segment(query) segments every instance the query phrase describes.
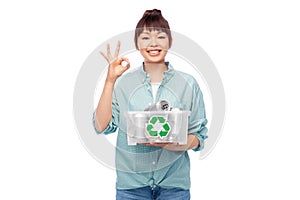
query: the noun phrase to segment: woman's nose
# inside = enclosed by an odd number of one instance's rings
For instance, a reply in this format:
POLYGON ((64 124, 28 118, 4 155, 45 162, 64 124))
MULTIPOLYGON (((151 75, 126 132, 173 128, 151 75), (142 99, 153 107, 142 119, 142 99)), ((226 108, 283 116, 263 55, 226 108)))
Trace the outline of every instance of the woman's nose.
POLYGON ((150 42, 150 46, 153 47, 159 46, 158 45, 158 44, 155 38, 152 38, 150 42))

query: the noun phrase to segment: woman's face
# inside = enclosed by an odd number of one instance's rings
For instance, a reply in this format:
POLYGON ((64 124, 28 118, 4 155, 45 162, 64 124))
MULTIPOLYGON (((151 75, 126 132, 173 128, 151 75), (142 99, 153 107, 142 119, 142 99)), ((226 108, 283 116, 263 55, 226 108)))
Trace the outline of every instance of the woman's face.
POLYGON ((137 40, 137 43, 140 51, 145 60, 145 62, 149 62, 154 63, 164 62, 165 57, 169 48, 169 40, 168 35, 164 32, 159 31, 155 30, 151 31, 144 29, 144 30, 139 36, 137 40))

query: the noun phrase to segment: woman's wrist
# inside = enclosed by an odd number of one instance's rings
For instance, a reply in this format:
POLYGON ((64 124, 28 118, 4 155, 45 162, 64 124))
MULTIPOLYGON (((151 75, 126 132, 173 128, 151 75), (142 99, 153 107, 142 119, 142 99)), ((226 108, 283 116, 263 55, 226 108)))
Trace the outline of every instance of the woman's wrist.
POLYGON ((188 135, 189 141, 187 142, 191 145, 189 145, 189 149, 194 149, 199 147, 200 143, 200 142, 196 135, 192 134, 190 134, 188 135))
POLYGON ((116 79, 107 77, 105 81, 105 84, 114 85, 116 81, 116 79))

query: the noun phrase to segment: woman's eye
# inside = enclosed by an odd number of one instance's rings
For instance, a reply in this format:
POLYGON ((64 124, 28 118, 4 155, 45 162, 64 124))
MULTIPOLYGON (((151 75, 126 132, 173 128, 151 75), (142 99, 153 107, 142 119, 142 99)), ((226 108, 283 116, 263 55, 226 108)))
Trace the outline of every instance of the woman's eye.
POLYGON ((148 37, 142 37, 142 40, 148 40, 150 38, 148 37))
POLYGON ((165 39, 167 37, 163 36, 159 36, 158 39, 165 39))

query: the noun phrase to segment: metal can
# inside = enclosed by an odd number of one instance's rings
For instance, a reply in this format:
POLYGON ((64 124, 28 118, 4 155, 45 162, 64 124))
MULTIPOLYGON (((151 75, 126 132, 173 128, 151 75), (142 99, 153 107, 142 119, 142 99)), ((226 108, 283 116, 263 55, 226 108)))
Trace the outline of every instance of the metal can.
POLYGON ((146 111, 170 111, 171 109, 169 104, 168 101, 165 100, 161 100, 157 102, 157 103, 149 105, 145 110, 146 111))
POLYGON ((157 102, 156 105, 158 109, 158 110, 165 111, 169 111, 170 110, 170 106, 168 102, 165 100, 161 100, 157 102))

